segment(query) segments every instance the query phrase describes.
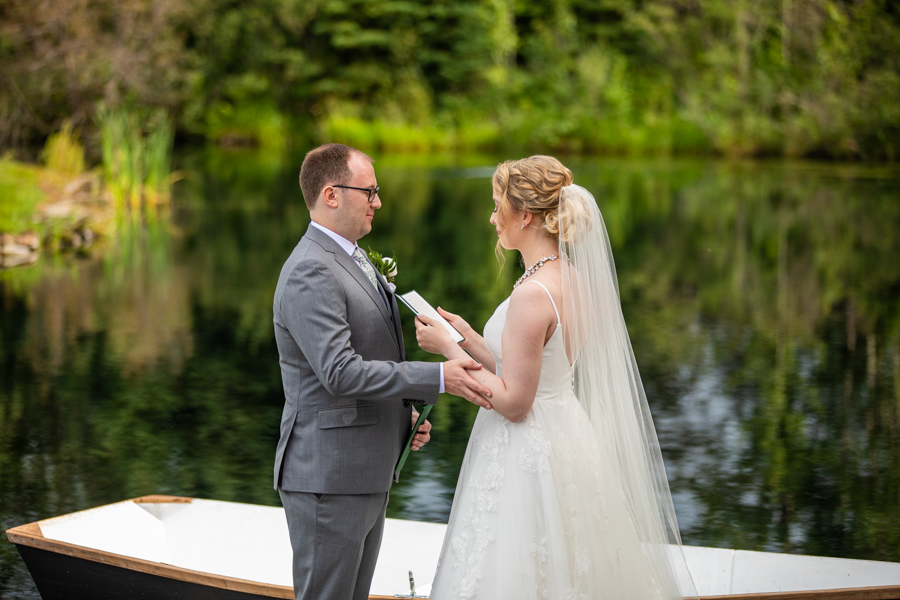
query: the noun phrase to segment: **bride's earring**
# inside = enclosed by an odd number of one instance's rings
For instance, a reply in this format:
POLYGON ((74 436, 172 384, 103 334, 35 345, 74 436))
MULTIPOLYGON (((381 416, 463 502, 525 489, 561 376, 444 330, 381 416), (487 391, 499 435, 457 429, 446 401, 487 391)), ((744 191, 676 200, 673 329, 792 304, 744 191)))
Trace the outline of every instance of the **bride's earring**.
POLYGON ((520 230, 524 229, 525 225, 524 223, 523 223, 520 228, 520 230))

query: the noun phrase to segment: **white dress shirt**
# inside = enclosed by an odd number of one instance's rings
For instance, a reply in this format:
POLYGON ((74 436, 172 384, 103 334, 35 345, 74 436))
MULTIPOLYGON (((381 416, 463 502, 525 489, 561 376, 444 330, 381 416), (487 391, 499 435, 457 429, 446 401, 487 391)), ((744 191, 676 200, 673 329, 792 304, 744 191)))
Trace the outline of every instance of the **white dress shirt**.
MULTIPOLYGON (((324 233, 333 240, 352 258, 355 250, 359 246, 354 242, 350 242, 350 241, 315 221, 311 221, 310 224, 324 233)), ((445 393, 443 362, 440 365, 440 370, 439 393, 445 393)))

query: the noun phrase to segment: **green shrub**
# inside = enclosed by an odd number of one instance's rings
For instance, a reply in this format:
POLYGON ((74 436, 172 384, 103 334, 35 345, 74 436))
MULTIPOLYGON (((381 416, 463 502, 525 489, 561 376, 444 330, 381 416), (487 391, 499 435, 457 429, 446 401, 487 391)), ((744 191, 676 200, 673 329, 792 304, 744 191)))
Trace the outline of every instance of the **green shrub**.
POLYGON ((248 145, 282 149, 287 143, 288 119, 271 104, 257 103, 235 106, 227 102, 219 102, 206 113, 206 137, 222 145, 248 145))
POLYGON ((73 132, 70 120, 66 120, 60 131, 49 136, 41 154, 44 163, 48 168, 66 174, 77 175, 85 171, 84 148, 73 132))

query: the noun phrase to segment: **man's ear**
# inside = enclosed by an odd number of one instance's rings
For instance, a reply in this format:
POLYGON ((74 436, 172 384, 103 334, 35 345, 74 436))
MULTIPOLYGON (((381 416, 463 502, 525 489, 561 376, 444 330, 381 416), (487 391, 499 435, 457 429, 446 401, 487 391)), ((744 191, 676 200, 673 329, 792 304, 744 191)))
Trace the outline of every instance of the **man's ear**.
POLYGON ((323 188, 321 201, 323 201, 328 207, 333 208, 337 208, 339 203, 338 200, 336 189, 330 185, 328 185, 323 188))

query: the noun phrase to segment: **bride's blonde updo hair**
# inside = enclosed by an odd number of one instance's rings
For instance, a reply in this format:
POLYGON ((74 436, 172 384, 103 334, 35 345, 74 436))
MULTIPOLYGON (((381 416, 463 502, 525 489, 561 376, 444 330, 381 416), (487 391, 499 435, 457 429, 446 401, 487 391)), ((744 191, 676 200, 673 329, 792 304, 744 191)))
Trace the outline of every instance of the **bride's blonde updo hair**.
MULTIPOLYGON (((504 220, 516 213, 524 211, 541 217, 543 230, 553 239, 558 240, 560 236, 560 219, 567 221, 566 225, 573 225, 570 219, 577 221, 589 216, 585 210, 581 209, 579 199, 572 203, 567 202, 564 214, 560 215, 560 201, 565 189, 573 184, 573 173, 556 158, 542 155, 537 155, 522 159, 507 161, 498 166, 492 178, 493 191, 499 198, 499 217, 504 220)), ((566 232, 570 231, 572 227, 565 227, 566 232)), ((564 239, 564 243, 575 240, 564 239)))

